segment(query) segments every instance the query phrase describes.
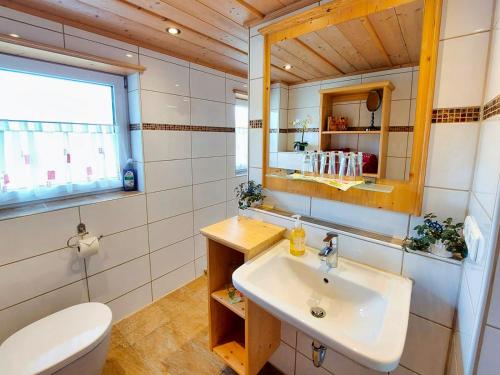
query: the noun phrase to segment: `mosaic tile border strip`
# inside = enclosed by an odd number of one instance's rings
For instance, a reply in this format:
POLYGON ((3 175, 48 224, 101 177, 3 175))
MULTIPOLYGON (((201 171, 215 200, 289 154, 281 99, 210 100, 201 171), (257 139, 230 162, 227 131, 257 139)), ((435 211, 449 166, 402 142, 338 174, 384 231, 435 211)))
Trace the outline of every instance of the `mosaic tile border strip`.
POLYGON ((500 115, 500 95, 497 95, 497 96, 485 104, 483 110, 483 120, 485 120, 494 116, 499 115, 500 115))
POLYGON ((261 120, 250 120, 249 123, 249 128, 253 129, 262 128, 263 126, 263 120, 259 119, 261 120))
POLYGON ((432 116, 432 123, 455 123, 472 122, 476 122, 480 120, 480 106, 474 106, 470 107, 444 108, 433 109, 432 116))
MULTIPOLYGON (((412 132, 414 131, 414 127, 412 126, 390 126, 389 128, 389 132, 412 132)), ((278 129, 274 128, 269 130, 269 133, 273 134, 278 133, 285 133, 283 134, 292 133, 299 133, 302 131, 299 129, 278 129)), ((311 128, 304 131, 307 133, 315 133, 319 132, 319 128, 311 128)), ((351 131, 356 131, 360 129, 365 129, 361 127, 349 127, 348 130, 351 131)))
POLYGON ((226 133, 231 132, 235 132, 235 128, 231 127, 217 127, 213 126, 191 125, 167 124, 162 124, 145 123, 141 124, 130 124, 130 130, 145 130, 168 131, 184 131, 207 132, 224 132, 226 133))

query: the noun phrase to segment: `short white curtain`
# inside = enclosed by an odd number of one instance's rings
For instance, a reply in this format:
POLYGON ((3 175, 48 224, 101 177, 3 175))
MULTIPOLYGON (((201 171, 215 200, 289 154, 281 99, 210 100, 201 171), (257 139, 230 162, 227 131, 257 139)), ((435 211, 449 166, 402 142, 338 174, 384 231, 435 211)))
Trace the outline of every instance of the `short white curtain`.
POLYGON ((116 131, 114 126, 102 125, 68 124, 0 121, 0 205, 81 193, 98 189, 112 189, 120 186, 121 178, 116 131))

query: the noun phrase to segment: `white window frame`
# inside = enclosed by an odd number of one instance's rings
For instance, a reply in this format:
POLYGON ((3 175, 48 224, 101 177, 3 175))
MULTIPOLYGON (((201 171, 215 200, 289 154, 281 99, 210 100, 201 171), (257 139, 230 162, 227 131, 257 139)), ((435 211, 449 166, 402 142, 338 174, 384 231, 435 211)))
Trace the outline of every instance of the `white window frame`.
MULTIPOLYGON (((60 78, 108 85, 113 87, 113 99, 115 124, 115 128, 117 133, 118 157, 121 169, 126 163, 131 154, 130 147, 130 135, 128 127, 128 95, 125 85, 125 77, 118 75, 47 62, 3 54, 0 54, 0 69, 4 69, 28 73, 45 75, 60 78)), ((13 200, 6 203, 0 203, 0 209, 5 208, 69 198, 70 197, 81 196, 113 191, 121 190, 121 181, 116 186, 104 188, 99 188, 91 187, 87 189, 79 189, 69 193, 64 192, 55 188, 53 194, 39 199, 19 200, 13 200)))

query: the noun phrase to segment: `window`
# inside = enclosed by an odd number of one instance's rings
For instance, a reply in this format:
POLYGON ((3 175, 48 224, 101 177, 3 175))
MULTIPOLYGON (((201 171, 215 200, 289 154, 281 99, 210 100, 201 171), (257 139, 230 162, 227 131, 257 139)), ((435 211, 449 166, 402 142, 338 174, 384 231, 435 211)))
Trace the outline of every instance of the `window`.
POLYGON ((236 164, 236 174, 239 175, 247 173, 248 169, 248 101, 243 99, 236 99, 235 114, 235 130, 236 164))
POLYGON ((128 153, 126 146, 125 110, 123 77, 9 56, 0 55, 0 160, 0 206, 31 201, 119 188, 121 184, 121 168, 128 153))

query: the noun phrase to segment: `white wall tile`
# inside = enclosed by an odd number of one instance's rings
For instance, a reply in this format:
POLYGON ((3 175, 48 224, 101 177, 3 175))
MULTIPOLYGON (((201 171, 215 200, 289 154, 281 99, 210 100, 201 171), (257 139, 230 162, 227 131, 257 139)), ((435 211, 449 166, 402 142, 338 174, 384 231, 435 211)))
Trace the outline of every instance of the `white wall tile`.
POLYGON ((95 275, 88 278, 88 283, 90 298, 91 301, 106 303, 125 294, 130 291, 151 281, 150 270, 149 256, 146 255, 139 258, 110 269, 95 275))
POLYGON ((249 120, 263 119, 263 81, 262 77, 257 79, 250 79, 249 104, 249 120))
POLYGON ((226 180, 221 180, 197 185, 193 185, 193 201, 194 209, 199 209, 226 201, 226 180))
POLYGON ((178 160, 151 162, 145 163, 146 183, 146 188, 148 193, 152 192, 180 187, 190 185, 192 184, 192 180, 191 159, 182 159, 178 160))
POLYGON ((141 65, 145 66, 146 70, 141 75, 141 88, 144 90, 155 91, 159 92, 184 96, 189 96, 189 69, 182 66, 146 56, 141 56, 140 61, 141 65))
POLYGON ((62 248, 66 246, 66 240, 70 237, 76 234, 76 226, 79 222, 78 212, 77 208, 66 209, 0 221, 0 250, 0 265, 31 257, 45 252, 62 248))
POLYGON ((257 184, 261 184, 262 182, 262 168, 252 167, 250 167, 249 170, 249 181, 252 180, 256 182, 257 184))
POLYGON ((236 199, 236 194, 235 189, 242 183, 246 183, 247 181, 247 177, 245 174, 244 176, 240 176, 226 180, 226 200, 230 201, 236 199))
MULTIPOLYGON (((492 292, 490 300, 490 304, 488 314, 488 324, 489 324, 498 328, 500 327, 500 269, 499 262, 497 259, 497 263, 492 287, 492 292)), ((466 276, 470 279, 469 275, 466 276)))
POLYGON ((202 256, 202 257, 196 259, 194 263, 195 269, 195 277, 199 277, 204 275, 206 270, 207 270, 207 258, 206 256, 202 256))
POLYGON ((190 101, 189 97, 163 93, 154 91, 141 90, 142 116, 143 123, 177 124, 186 125, 190 125, 190 101))
POLYGON ((193 191, 191 186, 184 187, 147 194, 148 216, 148 222, 152 222, 160 220, 192 211, 193 207, 192 195, 193 191))
POLYGON ((105 235, 114 233, 146 224, 146 216, 145 195, 140 195, 108 201, 82 206, 80 210, 81 221, 87 225, 87 231, 94 235, 105 235))
MULTIPOLYGON (((131 124, 137 124, 141 123, 141 115, 140 90, 136 90, 128 92, 128 102, 129 116, 129 120, 131 124)), ((137 155, 137 152, 134 152, 134 150, 132 147, 132 155, 137 155)), ((140 133, 140 131, 132 131, 129 133, 140 133)), ((138 149, 142 151, 142 148, 138 149)), ((138 160, 140 159, 135 159, 138 160)))
POLYGON ((191 69, 194 69, 202 72, 209 73, 210 73, 217 76, 224 77, 225 77, 225 73, 221 71, 208 67, 198 64, 190 62, 189 65, 191 69))
POLYGON ((149 250, 147 227, 145 225, 140 227, 128 230, 104 237, 99 241, 100 247, 98 253, 85 259, 88 277, 92 275, 146 254, 149 250))
POLYGON ((210 158, 201 158, 192 160, 193 178, 193 183, 196 184, 213 181, 224 179, 226 178, 226 157, 212 157, 210 158))
POLYGON ((408 126, 409 124, 410 103, 410 99, 406 100, 394 100, 391 102, 390 119, 390 126, 408 126))
MULTIPOLYGON (((319 115, 319 111, 320 113, 319 107, 310 107, 308 108, 300 108, 288 110, 287 114, 288 122, 288 128, 294 128, 291 124, 292 121, 309 119, 311 121, 310 128, 319 128, 319 121, 320 123, 319 115)), ((334 112, 338 107, 343 107, 347 108, 351 105, 344 105, 340 106, 334 107, 334 112)), ((346 115, 350 122, 351 117, 347 114, 346 115)), ((343 116, 343 114, 335 114, 338 116, 343 116)), ((339 111, 335 112, 339 113, 339 111)))
POLYGON ((310 202, 311 198, 307 196, 294 194, 289 193, 285 192, 266 190, 264 195, 266 195, 265 202, 267 204, 283 210, 292 212, 297 214, 306 215, 310 215, 310 202))
POLYGON ((422 209, 423 213, 428 213, 432 212, 437 215, 439 220, 443 220, 451 216, 455 221, 464 222, 468 201, 469 191, 451 190, 425 187, 424 190, 423 204, 422 209))
POLYGON ((404 255, 403 268, 403 275, 410 278, 414 281, 412 292, 411 311, 416 314, 423 317, 451 328, 456 307, 461 274, 461 266, 406 252, 404 255))
POLYGON ((195 98, 205 99, 222 102, 225 102, 226 94, 226 81, 224 77, 217 76, 212 74, 191 69, 190 72, 190 87, 191 97, 195 98))
POLYGON ((226 154, 229 155, 234 155, 236 154, 235 143, 235 133, 226 133, 226 154))
POLYGON ((426 186, 456 189, 469 190, 472 183, 476 146, 479 133, 479 126, 475 123, 466 123, 464 124, 433 124, 431 128, 431 132, 429 144, 429 151, 426 172, 426 186))
POLYGON ((320 103, 320 95, 319 97, 320 84, 310 85, 296 88, 291 86, 288 91, 289 94, 288 99, 288 109, 300 108, 309 107, 319 107, 320 103))
POLYGON ((258 128, 253 130, 253 128, 248 130, 249 142, 249 167, 255 167, 262 168, 263 159, 262 158, 263 130, 258 128))
MULTIPOLYGON (((389 374, 392 375, 418 375, 418 374, 408 369, 401 366, 398 366, 395 370, 390 372, 389 374)), ((449 374, 452 375, 454 374, 449 374)))
POLYGON ((75 249, 66 248, 10 264, 0 267, 0 309, 5 308, 63 286, 85 278, 85 273, 83 259, 79 258, 75 249))
POLYGON ((85 280, 81 280, 37 297, 26 301, 4 310, 0 311, 0 320, 3 324, 0 324, 0 343, 20 329, 35 321, 43 318, 51 314, 70 306, 81 303, 88 302, 88 298, 87 285, 85 280))
POLYGON ((0 16, 25 23, 62 33, 63 29, 62 24, 42 18, 35 16, 22 12, 6 7, 1 6, 0 9, 0 16))
POLYGON ((165 61, 177 64, 182 66, 189 67, 190 63, 184 60, 167 55, 141 47, 139 47, 139 54, 142 56, 147 56, 151 57, 165 61))
MULTIPOLYGON (((491 35, 492 40, 490 47, 490 54, 488 72, 486 84, 486 90, 484 99, 484 103, 488 102, 499 94, 500 80, 500 26, 497 24, 495 29, 492 30, 491 35)), ((496 9, 497 7, 497 12, 500 12, 500 7, 497 2, 496 9)))
POLYGON ((474 4, 466 0, 444 0, 443 5, 440 39, 446 39, 466 35, 490 29, 491 19, 491 15, 493 8, 493 0, 482 0, 474 4))
POLYGON ((315 198, 313 196, 311 206, 311 216, 324 219, 330 221, 341 224, 372 231, 401 238, 405 238, 408 221, 408 215, 400 213, 367 207, 354 205, 338 202, 315 198))
POLYGON ((339 235, 339 255, 346 258, 389 272, 400 274, 402 265, 403 255, 401 250, 367 241, 364 241, 356 238, 343 235, 339 235))
POLYGON ((197 99, 191 98, 191 124, 194 125, 206 126, 225 127, 226 125, 226 107, 225 103, 218 102, 201 99, 197 99))
POLYGON ((50 45, 62 48, 64 47, 64 42, 62 33, 24 23, 15 21, 7 18, 0 17, 0 33, 5 34, 18 34, 21 38, 32 41, 50 45))
POLYGON ((169 293, 191 281, 195 278, 195 271, 193 262, 188 264, 173 271, 153 281, 152 285, 153 291, 153 299, 156 300, 166 294, 169 293))
POLYGON ((439 45, 434 104, 434 108, 459 107, 482 105, 483 88, 484 80, 477 77, 484 77, 486 72, 486 63, 489 38, 489 33, 481 33, 472 35, 441 41, 439 45), (457 77, 460 77, 461 83, 458 88, 456 84, 457 77))
POLYGON ((152 302, 151 285, 152 284, 148 283, 106 304, 112 309, 113 318, 113 322, 115 323, 120 320, 137 311, 152 302))
POLYGON ((239 210, 238 199, 234 199, 226 202, 226 218, 234 217, 235 216, 239 215, 239 210))
POLYGON ((249 63, 249 79, 259 78, 263 77, 263 67, 264 45, 264 38, 261 34, 250 38, 249 63))
POLYGON ((73 27, 72 26, 64 25, 64 32, 65 36, 69 35, 81 38, 100 43, 106 45, 119 48, 125 50, 136 53, 138 53, 138 46, 134 45, 121 41, 90 32, 73 27))
POLYGON ((184 131, 158 131, 150 130, 148 131, 143 131, 144 149, 144 157, 146 162, 154 161, 191 158, 191 133, 184 131))
POLYGON ((362 82, 364 83, 381 81, 382 80, 388 80, 392 82, 395 87, 392 93, 391 99, 394 100, 406 99, 410 99, 411 95, 412 75, 411 68, 404 68, 400 70, 393 70, 378 72, 363 74, 362 77, 362 82))
POLYGON ((226 127, 232 127, 232 128, 236 127, 235 108, 236 106, 233 104, 226 104, 226 127))
POLYGON ((388 140, 388 144, 387 155, 395 157, 405 157, 407 150, 408 132, 389 132, 388 140))
POLYGON ((194 236, 195 256, 195 258, 198 258, 202 256, 205 256, 207 251, 207 243, 206 236, 205 238, 202 234, 198 234, 194 236))
POLYGON ((478 370, 478 374, 485 375, 496 375, 500 366, 500 358, 498 355, 498 349, 500 346, 500 330, 487 326, 485 330, 482 348, 479 363, 478 370))
POLYGON ((400 363, 404 366, 420 374, 436 375, 440 375, 444 373, 446 363, 451 330, 442 326, 410 314, 405 348, 400 363))
POLYGON ((294 348, 296 347, 297 335, 297 329, 293 326, 282 320, 281 325, 281 340, 290 346, 290 347, 294 348))
POLYGON ((269 363, 270 363, 285 375, 295 375, 295 350, 286 344, 282 342, 276 350, 269 359, 269 363))
POLYGON ((400 180, 404 180, 405 178, 406 158, 402 157, 387 157, 386 164, 386 178, 389 179, 400 180))
POLYGON ((475 174, 473 188, 474 193, 481 205, 486 211, 489 217, 493 217, 496 196, 500 173, 500 147, 498 147, 498 139, 500 139, 500 118, 484 120, 481 125, 481 132, 478 147, 478 156, 475 168, 475 174))
POLYGON ((151 253, 151 271, 153 280, 158 278, 190 262, 194 262, 194 241, 192 237, 189 238, 151 253))
POLYGON ((65 35, 64 40, 66 49, 77 51, 115 60, 130 64, 138 64, 138 54, 124 49, 114 47, 93 41, 68 35, 65 35))
POLYGON ((198 234, 200 229, 207 226, 223 220, 225 219, 226 213, 226 203, 222 203, 216 205, 197 210, 194 213, 194 233, 198 234))
POLYGON ((236 177, 236 157, 234 156, 227 156, 226 159, 226 178, 231 178, 236 177))
POLYGON ((193 235, 193 213, 188 213, 177 216, 150 224, 148 227, 149 231, 150 251, 153 251, 190 237, 193 235))
POLYGON ((222 156, 226 155, 226 133, 220 132, 192 132, 192 157, 194 158, 205 157, 222 156))
POLYGON ((295 375, 330 375, 330 373, 321 367, 319 368, 315 367, 311 360, 303 355, 297 352, 296 357, 296 366, 295 375))
POLYGON ((237 90, 243 92, 247 92, 248 90, 248 82, 246 79, 240 80, 235 80, 226 78, 225 83, 225 99, 226 103, 228 103, 235 104, 236 100, 235 99, 235 94, 233 90, 237 90))

